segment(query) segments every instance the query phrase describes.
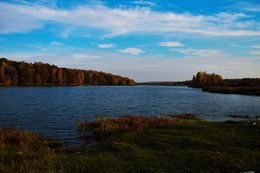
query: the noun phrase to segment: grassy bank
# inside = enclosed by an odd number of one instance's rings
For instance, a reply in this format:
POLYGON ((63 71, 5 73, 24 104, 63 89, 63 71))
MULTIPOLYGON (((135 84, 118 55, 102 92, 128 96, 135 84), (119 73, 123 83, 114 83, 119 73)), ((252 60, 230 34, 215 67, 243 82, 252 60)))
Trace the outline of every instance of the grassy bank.
POLYGON ((163 118, 154 118, 136 117, 138 118, 112 119, 102 119, 95 122, 81 124, 82 136, 85 136, 85 140, 90 140, 93 138, 98 141, 96 145, 74 148, 67 148, 57 144, 53 140, 25 131, 21 131, 0 129, 0 172, 103 172, 190 172, 234 172, 251 171, 260 172, 260 134, 259 121, 254 125, 250 122, 245 121, 241 122, 206 122, 195 118, 179 117, 176 119, 167 120, 163 118), (132 128, 139 123, 146 125, 137 126, 141 128, 132 128))

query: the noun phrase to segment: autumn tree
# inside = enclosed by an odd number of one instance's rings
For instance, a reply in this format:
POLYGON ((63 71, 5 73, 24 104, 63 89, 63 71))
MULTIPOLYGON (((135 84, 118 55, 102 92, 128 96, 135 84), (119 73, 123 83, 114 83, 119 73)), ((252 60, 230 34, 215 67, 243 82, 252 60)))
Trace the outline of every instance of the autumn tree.
POLYGON ((192 81, 192 86, 201 88, 204 87, 219 86, 223 85, 223 80, 221 76, 217 74, 213 73, 212 74, 208 74, 205 72, 198 72, 195 77, 194 75, 192 81))
POLYGON ((17 85, 24 86, 43 86, 66 85, 70 86, 79 85, 113 85, 136 84, 133 80, 128 81, 129 79, 107 73, 90 70, 89 71, 85 70, 71 69, 64 68, 60 68, 54 65, 45 64, 40 62, 37 62, 33 64, 24 62, 11 61, 4 58, 0 58, 0 85, 9 86, 13 86, 17 85))

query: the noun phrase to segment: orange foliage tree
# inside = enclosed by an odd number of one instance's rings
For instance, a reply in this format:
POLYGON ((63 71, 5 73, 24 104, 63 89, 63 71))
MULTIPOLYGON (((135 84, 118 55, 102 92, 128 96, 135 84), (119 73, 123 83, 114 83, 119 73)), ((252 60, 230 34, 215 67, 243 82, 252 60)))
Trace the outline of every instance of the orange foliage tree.
POLYGON ((117 76, 107 73, 90 70, 83 70, 62 68, 52 65, 46 64, 39 62, 33 64, 24 62, 11 61, 4 58, 0 58, 0 85, 9 86, 13 86, 17 85, 22 86, 39 86, 44 85, 44 86, 67 85, 71 86, 80 85, 134 85, 136 84, 134 80, 125 77, 117 76))

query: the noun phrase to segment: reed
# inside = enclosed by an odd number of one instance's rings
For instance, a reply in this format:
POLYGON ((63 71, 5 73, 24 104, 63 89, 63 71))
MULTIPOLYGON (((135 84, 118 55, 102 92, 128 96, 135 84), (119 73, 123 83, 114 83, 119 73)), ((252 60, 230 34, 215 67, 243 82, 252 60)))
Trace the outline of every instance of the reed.
POLYGON ((27 130, 23 130, 10 128, 0 128, 0 149, 14 147, 20 150, 37 150, 40 148, 53 148, 54 146, 61 145, 56 141, 53 139, 41 136, 42 135, 39 135, 27 130))
POLYGON ((86 132, 94 133, 93 130, 108 131, 111 138, 116 138, 116 140, 111 140, 101 141, 93 145, 81 147, 58 148, 54 150, 50 146, 54 140, 33 133, 29 131, 4 128, 0 129, 0 173, 25 173, 58 172, 62 173, 85 172, 148 172, 154 173, 159 172, 246 172, 250 171, 259 172, 260 144, 259 138, 260 130, 259 123, 253 124, 247 121, 217 122, 213 122, 190 120, 194 116, 188 115, 177 115, 175 116, 166 118, 154 117, 129 117, 107 118, 100 118, 95 122, 84 122, 86 132))
POLYGON ((133 131, 141 131, 152 128, 159 128, 163 127, 166 128, 170 125, 176 123, 177 123, 177 121, 172 119, 159 117, 154 117, 134 116, 121 116, 123 117, 111 118, 98 118, 97 121, 93 122, 80 122, 78 125, 78 130, 81 135, 81 139, 88 140, 93 140, 93 138, 100 141, 110 139, 112 138, 114 134, 119 133, 133 131))

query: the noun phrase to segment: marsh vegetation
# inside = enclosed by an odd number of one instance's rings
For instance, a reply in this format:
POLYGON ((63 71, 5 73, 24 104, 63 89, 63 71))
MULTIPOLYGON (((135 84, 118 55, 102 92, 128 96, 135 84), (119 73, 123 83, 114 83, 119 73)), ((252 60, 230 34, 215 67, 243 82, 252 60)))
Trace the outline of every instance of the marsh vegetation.
POLYGON ((175 118, 149 117, 126 117, 111 119, 101 119, 95 122, 84 122, 79 127, 86 132, 90 132, 101 137, 94 145, 81 147, 65 147, 61 145, 53 145, 52 139, 47 140, 32 133, 19 130, 12 130, 0 129, 1 141, 0 155, 1 157, 0 168, 1 172, 226 172, 259 171, 260 149, 260 134, 259 121, 254 125, 249 121, 208 122, 194 118, 194 116, 183 115, 175 118), (21 145, 17 145, 7 140, 3 140, 5 135, 16 134, 22 134, 16 140, 29 142, 20 142, 21 145), (36 141, 34 147, 23 147, 23 145, 30 146, 35 142, 32 141, 36 141), (140 122, 142 126, 138 129, 140 122), (45 141, 51 141, 51 144, 45 141))

